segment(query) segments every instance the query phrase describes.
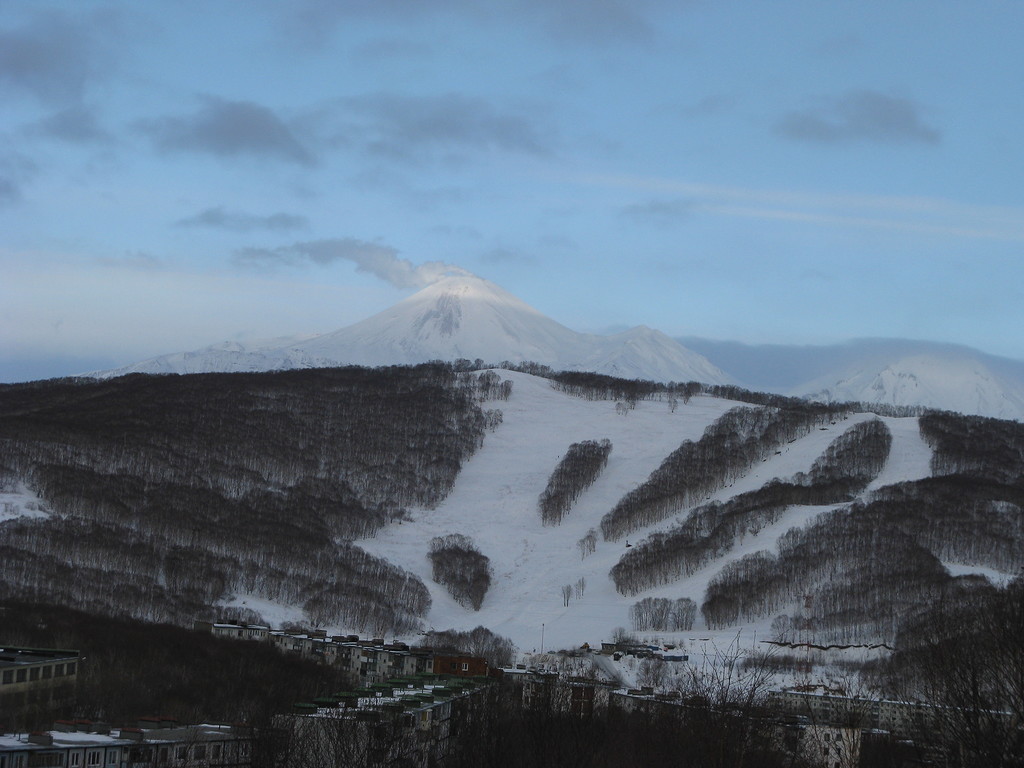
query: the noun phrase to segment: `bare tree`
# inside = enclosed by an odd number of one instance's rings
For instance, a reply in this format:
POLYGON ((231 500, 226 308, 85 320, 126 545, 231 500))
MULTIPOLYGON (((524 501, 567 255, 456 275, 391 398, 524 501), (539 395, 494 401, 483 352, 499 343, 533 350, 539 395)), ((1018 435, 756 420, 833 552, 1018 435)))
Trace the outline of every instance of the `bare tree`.
POLYGON ((898 640, 900 649, 893 657, 894 674, 893 685, 906 701, 921 699, 932 706, 920 709, 919 738, 925 741, 940 741, 946 745, 943 764, 952 768, 1006 768, 1024 765, 1024 641, 1024 575, 998 591, 972 595, 966 600, 952 600, 929 612, 915 626, 907 628, 898 640))
POLYGON ((570 583, 562 586, 561 590, 563 601, 564 606, 568 607, 571 598, 573 594, 573 587, 570 583))
POLYGON ((587 555, 592 554, 596 551, 597 536, 595 529, 590 529, 587 534, 578 541, 577 544, 581 554, 581 559, 585 559, 587 555))

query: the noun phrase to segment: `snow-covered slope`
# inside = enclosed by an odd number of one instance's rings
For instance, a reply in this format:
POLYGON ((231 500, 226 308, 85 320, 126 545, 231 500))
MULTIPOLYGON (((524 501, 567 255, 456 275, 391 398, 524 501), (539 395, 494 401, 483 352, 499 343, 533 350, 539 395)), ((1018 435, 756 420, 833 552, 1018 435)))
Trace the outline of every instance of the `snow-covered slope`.
POLYGON ((443 278, 385 311, 353 325, 331 333, 300 340, 279 340, 247 345, 227 342, 192 352, 167 355, 93 375, 106 377, 135 372, 164 373, 191 373, 217 371, 257 371, 353 364, 370 366, 419 363, 431 360, 480 359, 488 363, 530 361, 561 370, 586 370, 627 378, 714 383, 729 383, 731 379, 705 359, 660 332, 643 327, 610 336, 577 333, 551 319, 489 281, 472 275, 443 278))
MULTIPOLYGON (((583 559, 577 543, 625 493, 643 481, 682 440, 698 439, 708 425, 738 403, 699 395, 673 412, 665 401, 642 401, 624 416, 617 412, 614 402, 581 400, 553 389, 548 381, 524 374, 501 372, 514 383, 510 401, 492 404, 503 411, 503 423, 464 467, 451 494, 435 509, 410 510, 411 520, 380 530, 374 538, 358 542, 362 547, 417 574, 429 588, 434 602, 426 622, 437 629, 470 629, 481 624, 512 638, 524 650, 540 647, 543 624, 546 648, 573 647, 607 638, 615 626, 630 627, 629 608, 645 596, 702 599, 709 580, 728 563, 749 552, 775 549, 778 538, 791 527, 804 524, 829 507, 793 507, 780 521, 747 538, 730 553, 688 578, 629 597, 617 593, 608 573, 625 551, 628 543, 598 541, 596 551, 583 559), (494 579, 479 613, 462 607, 433 581, 427 556, 430 538, 454 533, 468 535, 491 561, 494 579), (542 526, 537 502, 555 465, 573 441, 608 438, 613 446, 608 465, 595 484, 585 491, 559 526, 542 526), (563 605, 562 586, 575 584, 582 578, 587 583, 582 597, 563 605)), ((790 444, 713 497, 720 500, 758 488, 774 477, 787 478, 808 470, 830 443, 858 420, 874 418, 873 414, 859 414, 813 431, 790 444)), ((931 451, 920 438, 916 418, 885 418, 893 437, 889 463, 873 486, 928 477, 931 451)), ((738 628, 710 634, 698 620, 693 637, 719 636, 725 646, 738 628)), ((628 539, 634 543, 653 531, 671 527, 674 518, 635 532, 628 539)), ((747 636, 769 637, 767 622, 746 628, 747 636)))

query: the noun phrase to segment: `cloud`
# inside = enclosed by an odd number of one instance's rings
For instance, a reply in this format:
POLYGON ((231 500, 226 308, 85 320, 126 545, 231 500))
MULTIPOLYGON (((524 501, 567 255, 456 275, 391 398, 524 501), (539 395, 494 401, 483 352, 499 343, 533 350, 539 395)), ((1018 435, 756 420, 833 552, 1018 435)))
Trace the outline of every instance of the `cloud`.
POLYGON ((46 102, 74 101, 80 98, 88 80, 103 68, 92 25, 75 21, 61 14, 49 13, 37 15, 22 27, 0 31, 0 81, 16 89, 29 93, 46 102))
POLYGON ((351 121, 337 132, 334 138, 340 143, 362 145, 368 152, 391 159, 406 160, 420 160, 468 150, 495 150, 536 155, 548 154, 551 150, 550 142, 533 122, 520 115, 499 109, 482 99, 454 93, 422 97, 377 93, 344 100, 346 118, 351 121))
POLYGON ((10 178, 0 173, 0 206, 9 205, 21 201, 21 194, 18 185, 10 178))
POLYGON ((505 263, 514 264, 533 264, 537 262, 533 257, 505 248, 498 247, 490 250, 484 253, 479 257, 481 261, 488 264, 501 264, 505 263))
POLYGON ((676 224, 690 216, 695 207, 694 202, 684 199, 667 199, 663 200, 654 200, 644 203, 627 205, 621 209, 620 215, 639 223, 647 223, 662 226, 676 224))
POLYGON ((268 215, 258 215, 227 211, 221 206, 204 209, 197 214, 176 221, 174 225, 182 227, 207 227, 238 231, 268 230, 280 231, 308 228, 309 223, 307 217, 280 212, 268 215))
POLYGON ((5 155, 0 153, 0 207, 17 203, 22 200, 21 186, 29 180, 35 175, 37 168, 35 164, 25 156, 19 153, 9 153, 5 155))
POLYGON ((683 106, 678 109, 679 114, 686 118, 700 118, 723 113, 733 108, 735 104, 735 98, 724 94, 711 94, 704 97, 695 102, 683 106))
POLYGON ((108 142, 112 137, 100 127, 93 109, 81 104, 77 104, 58 111, 47 117, 28 126, 29 133, 74 143, 108 142))
POLYGON ((912 99, 887 95, 867 90, 849 91, 838 99, 831 99, 817 108, 791 112, 784 116, 776 127, 779 133, 791 139, 819 143, 836 143, 856 141, 868 141, 880 143, 937 143, 941 137, 940 132, 925 123, 920 114, 920 106, 912 99))
POLYGON ((582 184, 650 193, 684 195, 693 200, 694 211, 731 217, 796 221, 819 225, 897 231, 933 236, 1024 242, 1024 206, 976 205, 949 199, 909 196, 831 194, 821 192, 747 187, 734 187, 655 177, 629 176, 585 175, 579 177, 582 184))
POLYGON ((290 245, 273 248, 244 248, 235 252, 234 261, 241 265, 300 265, 308 263, 325 265, 340 261, 354 262, 358 271, 372 274, 400 289, 416 289, 424 287, 451 275, 470 275, 468 271, 456 266, 434 261, 416 265, 405 259, 397 257, 398 251, 393 247, 352 238, 337 238, 313 241, 299 242, 290 245))
POLYGON ((131 251, 120 257, 112 257, 108 256, 98 258, 94 261, 100 266, 111 269, 139 271, 154 271, 166 269, 166 265, 160 258, 142 251, 131 251))
POLYGON ((287 125, 270 108, 248 101, 231 101, 213 96, 203 96, 201 106, 195 113, 185 116, 169 116, 141 121, 137 124, 137 128, 152 139, 159 150, 166 151, 190 151, 207 153, 222 157, 232 157, 242 155, 281 160, 309 167, 316 164, 315 158, 296 138, 287 125))
POLYGON ((540 29, 550 37, 561 42, 591 46, 624 43, 636 45, 649 42, 655 36, 658 25, 652 15, 660 8, 673 8, 675 4, 669 0, 505 0, 501 2, 481 2, 477 0, 433 0, 429 3, 410 3, 405 0, 300 0, 287 4, 280 28, 281 40, 300 50, 324 48, 332 41, 339 27, 354 18, 367 17, 383 20, 393 27, 417 21, 427 14, 434 18, 444 14, 456 21, 463 20, 480 25, 528 24, 540 29))
POLYGON ((414 58, 421 58, 431 53, 431 47, 424 42, 410 39, 394 38, 378 38, 360 45, 354 50, 353 54, 356 59, 363 61, 414 58))
POLYGON ((644 44, 654 39, 656 27, 650 17, 650 11, 659 5, 665 5, 657 0, 590 0, 583 2, 576 0, 522 0, 521 5, 538 13, 543 24, 555 39, 587 45, 602 45, 612 43, 644 44))

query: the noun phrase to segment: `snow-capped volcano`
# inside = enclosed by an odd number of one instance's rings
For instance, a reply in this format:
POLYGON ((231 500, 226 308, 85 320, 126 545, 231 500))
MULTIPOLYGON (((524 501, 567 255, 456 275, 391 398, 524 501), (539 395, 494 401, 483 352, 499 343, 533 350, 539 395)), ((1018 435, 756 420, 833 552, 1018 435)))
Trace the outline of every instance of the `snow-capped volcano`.
POLYGON ((94 375, 106 377, 135 372, 158 373, 190 373, 220 371, 258 371, 353 364, 370 366, 420 363, 431 360, 479 359, 487 363, 534 361, 560 370, 587 370, 621 377, 673 381, 730 382, 731 378, 704 358, 657 331, 642 326, 611 336, 577 333, 551 319, 490 281, 469 274, 443 278, 377 315, 340 330, 315 337, 282 339, 245 345, 230 341, 196 351, 162 356, 94 375))

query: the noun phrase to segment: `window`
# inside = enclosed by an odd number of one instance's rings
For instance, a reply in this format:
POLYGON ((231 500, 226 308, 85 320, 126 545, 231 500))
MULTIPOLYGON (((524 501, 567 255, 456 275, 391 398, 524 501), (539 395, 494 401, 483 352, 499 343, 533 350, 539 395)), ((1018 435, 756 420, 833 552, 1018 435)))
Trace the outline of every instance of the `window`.
POLYGON ((175 751, 175 758, 178 760, 185 760, 187 756, 187 747, 183 746, 178 746, 175 751))
POLYGON ((158 753, 158 762, 163 763, 167 762, 168 756, 168 747, 160 747, 158 753))
POLYGON ((100 766, 102 759, 102 752, 99 750, 90 750, 87 754, 86 766, 100 766))
POLYGON ((193 759, 200 760, 205 759, 206 755, 206 745, 198 745, 193 748, 193 759))
POLYGON ((2 674, 2 684, 9 684, 13 683, 13 670, 5 670, 2 674))
POLYGON ((215 760, 219 760, 222 755, 222 744, 215 744, 211 746, 211 759, 215 760))
POLYGON ((18 669, 20 670, 16 670, 16 681, 20 683, 21 682, 26 682, 27 670, 23 669, 18 669))
POLYGON ((468 671, 469 667, 469 664, 465 662, 464 661, 461 665, 461 669, 464 671, 468 671))
POLYGON ((52 667, 48 665, 42 668, 42 679, 51 679, 53 675, 53 671, 52 667))
POLYGON ((64 675, 64 664, 58 664, 54 666, 54 676, 59 677, 64 675))
POLYGON ((75 674, 75 670, 76 664, 73 662, 65 664, 65 668, 66 674, 70 676, 75 674))
POLYGON ((29 669, 29 681, 35 681, 39 680, 40 676, 40 667, 33 667, 29 669))
POLYGON ((36 752, 29 755, 28 764, 29 768, 57 768, 65 765, 65 754, 62 752, 36 752))
POLYGON ((107 753, 107 761, 108 765, 112 766, 116 766, 118 761, 118 757, 117 750, 110 749, 107 753))
POLYGON ((79 766, 80 762, 81 754, 79 753, 72 753, 70 756, 70 764, 72 767, 79 766))

